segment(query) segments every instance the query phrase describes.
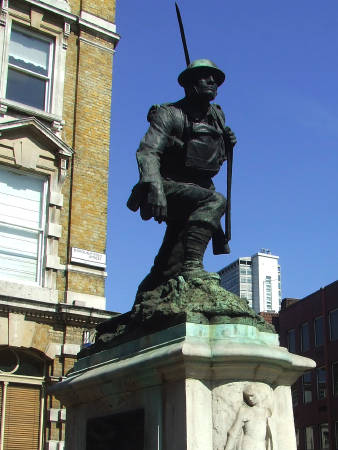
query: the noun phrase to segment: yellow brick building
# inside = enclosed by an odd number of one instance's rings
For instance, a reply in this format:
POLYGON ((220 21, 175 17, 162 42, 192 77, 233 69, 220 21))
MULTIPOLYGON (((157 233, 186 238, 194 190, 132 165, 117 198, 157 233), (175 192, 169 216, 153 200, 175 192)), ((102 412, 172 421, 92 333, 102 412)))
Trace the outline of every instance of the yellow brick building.
POLYGON ((45 393, 48 385, 59 380, 71 369, 78 350, 91 340, 95 325, 114 314, 105 310, 106 302, 104 290, 106 261, 105 257, 111 90, 113 53, 119 39, 115 24, 115 0, 0 0, 0 374, 0 450, 63 450, 65 411, 60 403, 45 393))

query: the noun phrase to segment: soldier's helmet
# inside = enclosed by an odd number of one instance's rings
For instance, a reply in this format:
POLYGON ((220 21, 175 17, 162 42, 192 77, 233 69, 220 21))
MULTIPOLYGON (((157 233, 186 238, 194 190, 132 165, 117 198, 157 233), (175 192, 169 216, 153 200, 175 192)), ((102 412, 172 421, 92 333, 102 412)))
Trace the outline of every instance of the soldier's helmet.
POLYGON ((205 72, 214 75, 217 85, 219 86, 225 81, 225 76, 224 72, 219 69, 216 64, 211 61, 207 59, 197 59, 189 64, 187 68, 178 76, 178 82, 183 88, 192 82, 201 72, 205 72))

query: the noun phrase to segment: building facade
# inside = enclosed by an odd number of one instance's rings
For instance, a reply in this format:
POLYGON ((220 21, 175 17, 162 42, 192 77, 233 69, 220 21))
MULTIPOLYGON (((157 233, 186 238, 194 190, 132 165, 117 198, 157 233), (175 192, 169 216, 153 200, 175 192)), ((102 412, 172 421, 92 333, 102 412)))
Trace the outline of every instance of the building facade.
POLYGON ((279 316, 279 329, 281 345, 288 347, 289 351, 306 356, 316 361, 317 365, 316 369, 307 372, 293 385, 292 389, 295 423, 297 434, 298 450, 317 450, 321 449, 338 450, 338 281, 335 282, 315 292, 301 300, 284 298, 279 316))
POLYGON ((221 285, 227 290, 247 300, 252 308, 257 312, 271 311, 278 312, 280 308, 281 296, 281 278, 279 261, 279 257, 271 254, 269 250, 264 249, 250 257, 242 257, 238 259, 222 269, 218 272, 221 278, 221 285))
POLYGON ((0 450, 24 449, 31 450, 62 450, 66 411, 58 401, 45 393, 48 385, 59 380, 70 370, 80 346, 89 343, 94 325, 114 314, 105 310, 105 261, 112 68, 114 50, 119 40, 115 24, 115 0, 1 0, 0 15, 0 418, 0 450))

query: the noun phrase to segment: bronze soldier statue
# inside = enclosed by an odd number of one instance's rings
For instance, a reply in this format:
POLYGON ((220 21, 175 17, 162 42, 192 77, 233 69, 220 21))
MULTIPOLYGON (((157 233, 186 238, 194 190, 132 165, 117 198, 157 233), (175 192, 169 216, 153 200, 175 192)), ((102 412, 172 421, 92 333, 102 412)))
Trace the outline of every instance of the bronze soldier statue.
POLYGON ((209 241, 213 236, 214 254, 228 253, 229 234, 225 236, 220 226, 220 220, 226 210, 226 198, 215 190, 212 179, 219 171, 223 163, 231 154, 237 139, 230 128, 225 126, 224 114, 219 105, 209 103, 215 99, 218 87, 225 81, 225 75, 214 63, 206 59, 200 59, 192 62, 178 77, 178 81, 185 91, 185 97, 177 102, 153 106, 148 113, 148 119, 150 126, 137 151, 137 159, 140 177, 139 183, 134 187, 127 204, 132 211, 140 210, 141 216, 145 221, 153 217, 158 223, 166 222, 167 227, 163 242, 150 273, 139 286, 139 292, 152 290, 169 279, 181 275, 187 280, 194 277, 205 278, 211 276, 203 269, 203 257, 209 241))

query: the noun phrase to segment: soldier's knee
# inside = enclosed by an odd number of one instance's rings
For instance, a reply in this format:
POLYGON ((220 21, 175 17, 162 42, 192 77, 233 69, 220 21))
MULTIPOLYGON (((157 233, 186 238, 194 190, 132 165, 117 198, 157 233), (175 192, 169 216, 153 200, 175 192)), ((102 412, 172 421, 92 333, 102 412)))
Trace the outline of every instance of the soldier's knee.
POLYGON ((213 192, 213 194, 212 199, 215 206, 214 207, 218 210, 225 212, 226 206, 226 198, 221 194, 217 192, 213 192))

